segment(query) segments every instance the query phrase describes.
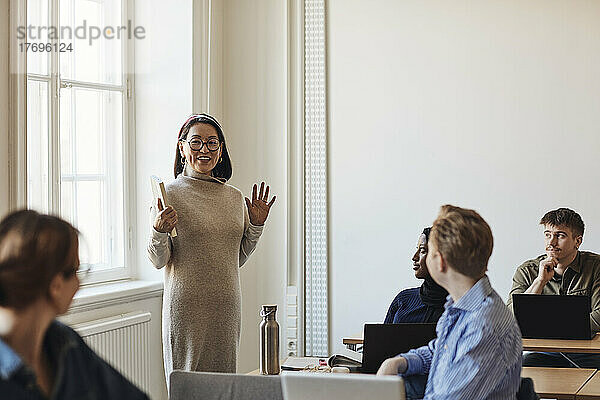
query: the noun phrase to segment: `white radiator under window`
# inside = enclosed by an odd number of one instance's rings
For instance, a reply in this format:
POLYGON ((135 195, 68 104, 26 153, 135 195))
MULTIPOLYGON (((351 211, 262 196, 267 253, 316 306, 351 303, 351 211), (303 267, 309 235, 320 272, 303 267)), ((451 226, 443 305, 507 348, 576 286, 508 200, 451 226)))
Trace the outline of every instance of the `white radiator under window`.
POLYGON ((79 333, 91 348, 112 366, 145 392, 150 394, 150 364, 149 341, 151 313, 147 312, 133 312, 73 325, 72 328, 79 333))

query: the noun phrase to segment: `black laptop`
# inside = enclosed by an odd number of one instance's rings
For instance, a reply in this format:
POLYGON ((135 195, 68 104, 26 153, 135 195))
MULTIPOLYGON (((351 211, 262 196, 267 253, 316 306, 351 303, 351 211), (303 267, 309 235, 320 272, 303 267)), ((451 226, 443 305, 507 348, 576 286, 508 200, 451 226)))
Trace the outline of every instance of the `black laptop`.
POLYGON ((364 324, 363 350, 361 373, 376 373, 382 363, 386 359, 419 347, 423 346, 436 337, 436 324, 430 323, 403 323, 399 324, 364 324))
POLYGON ((513 294, 513 305, 514 313, 522 334, 522 338, 557 339, 590 339, 594 336, 591 331, 590 324, 591 301, 589 296, 565 295, 513 294))

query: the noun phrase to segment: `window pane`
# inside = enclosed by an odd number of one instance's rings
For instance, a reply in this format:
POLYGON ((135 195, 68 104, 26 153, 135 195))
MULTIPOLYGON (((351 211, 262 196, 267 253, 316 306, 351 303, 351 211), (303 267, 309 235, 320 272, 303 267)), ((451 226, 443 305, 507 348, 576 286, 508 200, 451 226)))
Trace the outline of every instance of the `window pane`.
POLYGON ((49 198, 48 193, 48 157, 49 151, 48 138, 49 134, 48 111, 48 83, 28 80, 27 89, 27 153, 28 207, 44 213, 48 213, 48 202, 49 198))
MULTIPOLYGON (((49 21, 48 6, 48 0, 27 0, 27 34, 26 39, 19 43, 35 43, 38 45, 49 43, 48 36, 49 21)), ((27 53, 27 72, 35 74, 48 75, 49 52, 34 52, 30 50, 27 53)))
POLYGON ((122 81, 122 46, 128 33, 120 27, 128 25, 122 23, 122 0, 60 0, 60 22, 62 43, 72 44, 73 52, 60 52, 60 69, 62 78, 87 82, 104 83, 120 85, 122 81))
POLYGON ((124 221, 123 210, 124 204, 123 191, 122 96, 121 92, 90 89, 72 88, 61 89, 60 104, 61 111, 60 126, 61 164, 61 214, 72 222, 84 235, 89 247, 91 259, 95 266, 95 270, 111 267, 122 267, 124 263, 124 221))
POLYGON ((105 207, 102 194, 104 193, 103 182, 91 181, 87 182, 85 181, 72 184, 73 190, 77 200, 75 206, 72 210, 77 223, 77 227, 81 232, 87 244, 89 253, 89 262, 93 264, 97 267, 106 267, 109 261, 106 247, 106 243, 108 236, 104 234, 106 231, 105 220, 102 212, 105 207))
POLYGON ((67 220, 73 222, 77 215, 75 207, 76 207, 75 198, 75 186, 72 181, 67 181, 63 180, 60 185, 61 191, 61 216, 67 220))
MULTIPOLYGON (((63 174, 101 174, 105 163, 103 151, 103 136, 101 130, 104 129, 105 116, 99 113, 105 102, 104 96, 102 91, 82 89, 61 89, 60 105, 61 113, 60 123, 61 163, 61 170, 63 174)), ((116 114, 120 117, 120 113, 116 114)))

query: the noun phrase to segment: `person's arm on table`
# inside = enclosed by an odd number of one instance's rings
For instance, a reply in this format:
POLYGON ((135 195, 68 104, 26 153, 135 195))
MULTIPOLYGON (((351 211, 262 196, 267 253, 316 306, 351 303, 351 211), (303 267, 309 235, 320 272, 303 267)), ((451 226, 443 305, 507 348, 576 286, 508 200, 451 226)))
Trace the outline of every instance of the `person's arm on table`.
POLYGON ((407 375, 428 374, 435 349, 436 339, 432 339, 426 346, 411 350, 407 353, 401 354, 393 358, 390 358, 384 361, 378 370, 377 375, 407 375))
POLYGON ((557 261, 553 258, 546 258, 540 262, 540 265, 538 271, 538 275, 532 281, 530 275, 528 277, 526 263, 518 267, 513 277, 513 283, 507 301, 507 305, 512 312, 514 313, 512 301, 512 295, 515 294, 527 293, 534 294, 541 294, 546 284, 554 276, 554 267, 557 261))
POLYGON ((538 276, 536 277, 531 285, 524 293, 537 294, 541 294, 545 286, 548 282, 554 275, 554 268, 558 265, 558 260, 554 257, 547 257, 540 262, 538 272, 538 276))

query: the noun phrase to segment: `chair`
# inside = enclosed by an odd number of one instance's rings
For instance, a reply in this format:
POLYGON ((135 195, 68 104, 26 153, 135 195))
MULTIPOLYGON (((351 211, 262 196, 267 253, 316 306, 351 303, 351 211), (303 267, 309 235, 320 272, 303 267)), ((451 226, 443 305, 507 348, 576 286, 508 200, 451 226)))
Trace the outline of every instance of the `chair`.
POLYGON ((199 372, 173 371, 170 376, 170 400, 254 400, 258 399, 273 400, 283 400, 280 377, 276 376, 244 375, 234 374, 199 372))
POLYGON ((541 398, 537 394, 534 389, 534 381, 530 378, 521 378, 520 386, 517 395, 517 400, 538 400, 541 398))

